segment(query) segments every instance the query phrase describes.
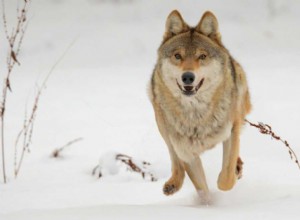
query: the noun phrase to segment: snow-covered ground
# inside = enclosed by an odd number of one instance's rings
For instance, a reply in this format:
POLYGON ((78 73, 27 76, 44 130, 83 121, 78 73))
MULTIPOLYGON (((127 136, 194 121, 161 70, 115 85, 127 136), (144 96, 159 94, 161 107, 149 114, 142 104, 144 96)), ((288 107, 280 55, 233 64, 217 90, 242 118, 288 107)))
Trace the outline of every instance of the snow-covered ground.
MULTIPOLYGON (((202 156, 213 201, 211 207, 201 206, 190 180, 187 178, 181 191, 171 197, 165 197, 162 193, 162 186, 170 174, 170 163, 167 149, 157 129, 152 108, 146 93, 147 84, 156 60, 156 50, 162 38, 165 20, 171 10, 178 9, 189 24, 196 24, 205 10, 212 10, 218 17, 224 44, 244 67, 248 76, 253 106, 249 120, 270 123, 276 133, 287 139, 300 157, 300 142, 299 138, 300 124, 300 27, 300 2, 296 0, 234 1, 223 1, 175 0, 171 1, 123 0, 116 1, 102 0, 39 0, 33 2, 30 11, 30 22, 19 59, 22 65, 16 68, 11 78, 13 93, 9 94, 6 123, 6 152, 9 182, 2 184, 2 169, 0 173, 0 219, 152 219, 160 218, 209 219, 299 219, 300 210, 300 173, 295 163, 291 161, 284 146, 259 133, 253 128, 246 126, 241 139, 241 155, 244 162, 244 175, 231 192, 222 192, 217 189, 216 181, 221 167, 221 146, 216 147, 202 156), (36 81, 40 82, 71 42, 75 43, 50 77, 40 102, 30 154, 26 154, 19 177, 14 179, 13 174, 14 142, 18 132, 22 126, 26 99, 31 106, 36 81), (144 181, 140 175, 126 172, 98 179, 91 174, 99 159, 107 151, 121 152, 151 162, 155 173, 159 178, 158 182, 144 181), (64 151, 61 158, 50 158, 53 150, 78 137, 83 137, 83 141, 76 143, 64 151)), ((7 14, 10 18, 15 12, 16 0, 6 0, 7 14)), ((5 47, 0 47, 1 79, 5 72, 5 47)), ((0 32, 1 46, 5 41, 2 26, 0 32)))

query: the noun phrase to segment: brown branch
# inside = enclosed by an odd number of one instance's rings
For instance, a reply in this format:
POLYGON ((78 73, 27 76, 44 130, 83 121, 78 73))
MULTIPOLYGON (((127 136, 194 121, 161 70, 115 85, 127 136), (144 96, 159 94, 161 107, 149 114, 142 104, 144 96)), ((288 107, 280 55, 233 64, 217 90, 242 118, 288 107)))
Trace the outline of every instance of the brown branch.
POLYGON ((259 129, 260 133, 264 134, 269 135, 273 138, 277 140, 282 142, 288 149, 288 150, 291 160, 295 160, 294 161, 298 166, 300 170, 300 164, 296 154, 293 149, 292 149, 287 141, 283 139, 279 136, 274 133, 271 126, 267 124, 261 123, 256 124, 251 122, 246 119, 245 120, 250 126, 255 127, 258 129, 259 129))
POLYGON ((66 148, 72 145, 77 142, 81 141, 84 139, 81 137, 79 138, 77 138, 71 141, 70 141, 61 147, 54 150, 52 154, 52 157, 56 157, 55 158, 59 157, 61 152, 66 148))
MULTIPOLYGON (((153 181, 157 181, 157 179, 154 175, 154 174, 148 171, 147 170, 149 166, 151 166, 152 165, 148 162, 144 161, 140 162, 142 163, 142 167, 141 167, 135 163, 131 157, 127 155, 121 154, 116 154, 115 157, 116 162, 119 161, 126 166, 128 170, 138 173, 140 173, 144 180, 145 179, 148 177, 150 177, 150 179, 153 183, 153 181)), ((93 168, 92 175, 97 175, 100 179, 102 176, 102 174, 101 169, 104 168, 100 166, 102 165, 100 164, 93 168), (99 173, 96 172, 99 171, 99 173)))

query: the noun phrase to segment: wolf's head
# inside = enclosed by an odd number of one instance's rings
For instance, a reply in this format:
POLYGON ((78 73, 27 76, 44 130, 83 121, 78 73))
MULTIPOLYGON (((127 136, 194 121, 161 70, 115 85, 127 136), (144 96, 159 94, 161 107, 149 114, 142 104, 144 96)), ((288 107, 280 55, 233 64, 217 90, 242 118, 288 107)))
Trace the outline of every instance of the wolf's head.
POLYGON ((171 12, 166 21, 166 29, 162 43, 159 49, 159 59, 158 63, 160 67, 163 81, 171 91, 174 94, 178 96, 184 95, 191 96, 206 90, 215 88, 223 81, 225 72, 224 67, 228 61, 228 56, 226 51, 221 42, 221 37, 218 30, 218 23, 216 17, 210 12, 205 12, 197 26, 192 28, 187 25, 177 10, 171 12))

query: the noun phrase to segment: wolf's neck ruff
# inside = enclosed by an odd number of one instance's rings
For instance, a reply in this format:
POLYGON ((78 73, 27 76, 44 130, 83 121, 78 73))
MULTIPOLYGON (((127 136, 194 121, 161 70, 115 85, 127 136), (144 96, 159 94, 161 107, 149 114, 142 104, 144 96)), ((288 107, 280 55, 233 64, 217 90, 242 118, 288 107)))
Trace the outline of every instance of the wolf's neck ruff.
MULTIPOLYGON (((212 91, 209 89, 191 97, 186 96, 182 94, 178 97, 175 97, 169 89, 164 84, 158 71, 154 76, 158 82, 153 89, 155 100, 160 106, 165 117, 170 131, 174 135, 189 139, 193 142, 203 141, 202 145, 205 144, 203 140, 217 135, 223 132, 224 129, 228 126, 227 122, 230 116, 228 108, 229 109, 231 105, 230 99, 227 97, 231 94, 224 93, 223 88, 227 86, 223 83, 217 88, 212 91), (218 102, 214 103, 211 102, 212 99, 218 99, 218 102)), ((209 140, 209 146, 202 146, 205 148, 210 148, 212 144, 209 140)))

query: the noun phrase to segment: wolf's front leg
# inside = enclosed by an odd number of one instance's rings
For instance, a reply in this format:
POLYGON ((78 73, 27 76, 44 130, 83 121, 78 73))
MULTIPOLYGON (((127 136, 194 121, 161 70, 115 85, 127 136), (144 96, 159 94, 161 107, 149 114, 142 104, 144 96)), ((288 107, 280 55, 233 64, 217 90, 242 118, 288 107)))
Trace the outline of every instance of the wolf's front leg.
POLYGON ((170 157, 172 165, 172 175, 169 180, 165 183, 163 187, 163 191, 165 195, 171 195, 178 191, 182 186, 184 178, 185 173, 183 165, 176 154, 172 145, 169 139, 168 132, 166 128, 166 123, 165 121, 161 110, 158 106, 154 106, 155 114, 158 127, 161 134, 164 140, 168 147, 170 157))
POLYGON ((184 162, 184 167, 190 178, 200 197, 202 203, 206 205, 207 205, 210 203, 209 192, 204 171, 201 160, 198 156, 197 156, 192 159, 192 160, 188 162, 184 162))
POLYGON ((179 159, 170 143, 167 143, 172 164, 172 175, 168 181, 164 184, 163 191, 165 195, 171 195, 178 191, 182 186, 185 174, 184 168, 182 163, 179 159))
POLYGON ((232 189, 235 184, 237 179, 241 177, 242 165, 243 164, 240 158, 239 157, 239 150, 240 144, 239 140, 240 130, 240 123, 235 123, 232 130, 231 135, 227 140, 223 142, 223 160, 222 169, 219 175, 218 182, 218 188, 225 191, 232 189))

